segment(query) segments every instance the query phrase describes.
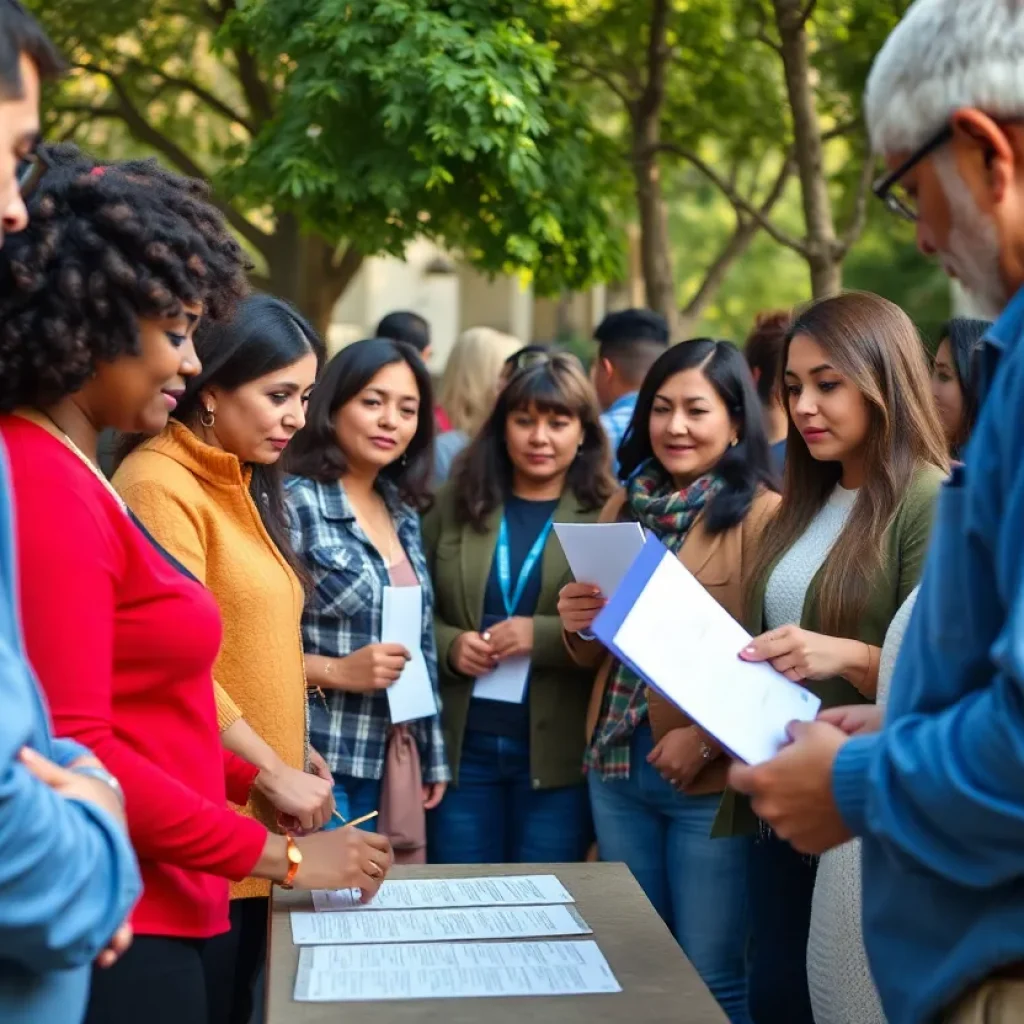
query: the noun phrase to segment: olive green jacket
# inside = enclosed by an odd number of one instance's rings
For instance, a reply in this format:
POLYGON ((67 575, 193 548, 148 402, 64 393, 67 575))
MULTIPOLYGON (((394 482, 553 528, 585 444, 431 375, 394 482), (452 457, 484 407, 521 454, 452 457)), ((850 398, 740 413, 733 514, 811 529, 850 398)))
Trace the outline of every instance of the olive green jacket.
MULTIPOLYGON (((873 580, 867 602, 855 629, 849 632, 848 637, 878 648, 882 646, 891 620, 919 581, 928 546, 938 492, 946 474, 934 467, 924 466, 916 473, 896 514, 883 539, 884 559, 873 580)), ((756 821, 747 800, 727 789, 713 831, 715 835, 743 834, 754 830, 756 821)), ((843 677, 809 681, 804 684, 821 699, 823 708, 872 702, 843 677)), ((746 627, 755 638, 765 631, 764 601, 769 580, 782 555, 751 583, 747 604, 746 627)), ((812 578, 805 597, 800 627, 813 632, 820 632, 820 589, 824 566, 812 578)))
MULTIPOLYGON (((503 512, 501 506, 490 515, 483 532, 456 521, 452 488, 445 485, 423 521, 424 544, 435 593, 435 626, 444 733, 455 786, 458 782, 462 746, 474 680, 455 672, 448 661, 454 641, 462 632, 479 630, 483 615, 483 603, 503 512)), ((559 590, 573 579, 555 533, 550 533, 543 555, 541 589, 534 617, 534 645, 528 697, 530 725, 530 758, 533 789, 552 788, 581 782, 585 735, 585 721, 594 672, 576 666, 565 645, 557 607, 559 590)), ((582 511, 572 493, 566 491, 556 509, 555 522, 596 522, 601 509, 582 511)))

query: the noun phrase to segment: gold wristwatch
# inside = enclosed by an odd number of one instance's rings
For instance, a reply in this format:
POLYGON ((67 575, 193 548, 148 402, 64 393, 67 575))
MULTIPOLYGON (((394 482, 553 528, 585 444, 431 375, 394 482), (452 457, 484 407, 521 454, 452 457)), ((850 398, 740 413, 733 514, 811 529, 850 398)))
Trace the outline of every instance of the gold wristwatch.
POLYGON ((292 890, 295 877, 303 860, 303 855, 294 838, 291 833, 285 833, 287 848, 286 854, 289 864, 284 880, 280 884, 281 888, 288 890, 292 890))

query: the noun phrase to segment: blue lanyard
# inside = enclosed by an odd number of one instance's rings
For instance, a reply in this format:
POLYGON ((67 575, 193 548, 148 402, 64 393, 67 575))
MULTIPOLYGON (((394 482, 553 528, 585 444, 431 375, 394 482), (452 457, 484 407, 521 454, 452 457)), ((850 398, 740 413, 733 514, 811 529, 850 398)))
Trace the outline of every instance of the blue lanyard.
POLYGON ((497 556, 498 580, 506 613, 509 617, 513 616, 521 600, 529 578, 544 549, 548 537, 553 527, 554 519, 553 514, 538 535, 526 557, 521 568, 514 593, 511 592, 510 547, 507 522, 503 515, 498 537, 497 556))

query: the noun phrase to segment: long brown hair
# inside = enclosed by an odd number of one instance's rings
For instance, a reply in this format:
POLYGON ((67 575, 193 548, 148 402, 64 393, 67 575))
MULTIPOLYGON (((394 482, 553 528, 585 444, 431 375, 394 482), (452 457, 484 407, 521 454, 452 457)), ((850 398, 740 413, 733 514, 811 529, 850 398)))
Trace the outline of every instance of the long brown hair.
MULTIPOLYGON (((916 472, 926 465, 948 469, 947 447, 931 396, 927 363, 920 337, 909 317, 896 305, 874 294, 851 292, 814 303, 796 315, 786 337, 780 368, 780 387, 785 391, 785 373, 791 341, 798 335, 809 336, 825 351, 831 364, 859 390, 869 407, 869 427, 865 443, 864 478, 848 520, 824 563, 821 588, 820 619, 823 632, 838 637, 852 632, 866 603, 873 575, 882 564, 884 535, 894 519, 916 472)), ((789 401, 785 402, 789 424, 783 497, 779 512, 765 530, 750 580, 761 580, 770 566, 800 538, 841 480, 841 464, 814 460, 793 420, 789 401)))
POLYGON ((456 463, 452 478, 457 519, 482 531, 491 512, 505 502, 512 489, 513 467, 505 442, 506 421, 511 412, 532 408, 579 418, 584 432, 580 450, 568 471, 565 482, 585 511, 600 508, 611 494, 614 484, 610 472, 610 452, 593 387, 573 356, 557 353, 517 370, 500 394, 491 413, 472 442, 456 463))

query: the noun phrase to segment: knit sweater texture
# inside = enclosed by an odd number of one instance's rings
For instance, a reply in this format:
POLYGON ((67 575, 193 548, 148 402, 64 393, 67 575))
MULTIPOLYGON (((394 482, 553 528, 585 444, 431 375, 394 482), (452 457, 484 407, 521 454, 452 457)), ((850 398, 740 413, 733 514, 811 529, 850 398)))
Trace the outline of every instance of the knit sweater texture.
MULTIPOLYGON (((267 532, 249 490, 252 471, 235 456, 208 445, 180 423, 172 421, 164 431, 128 455, 113 477, 114 486, 156 539, 211 591, 223 616, 224 639, 214 668, 219 726, 223 731, 241 716, 290 768, 303 769, 307 762, 306 691, 300 625, 304 597, 301 585, 267 532)), ((276 810, 255 789, 244 811, 278 832, 276 810)), ((269 895, 270 883, 250 877, 232 886, 231 898, 269 895)))

